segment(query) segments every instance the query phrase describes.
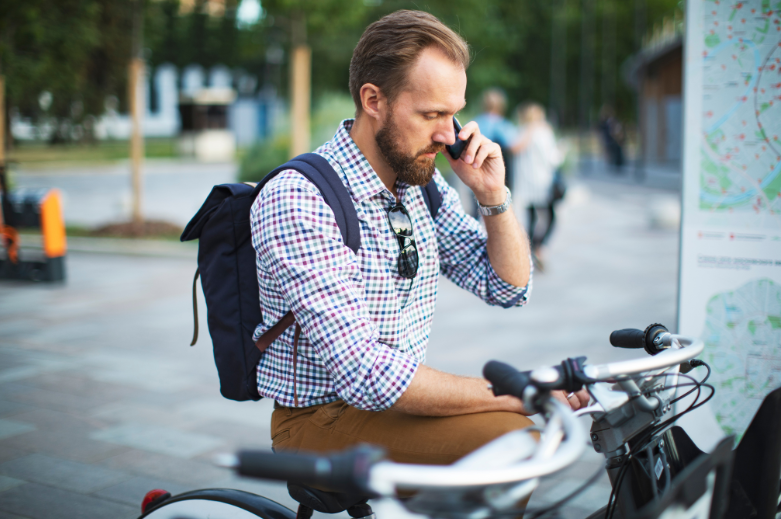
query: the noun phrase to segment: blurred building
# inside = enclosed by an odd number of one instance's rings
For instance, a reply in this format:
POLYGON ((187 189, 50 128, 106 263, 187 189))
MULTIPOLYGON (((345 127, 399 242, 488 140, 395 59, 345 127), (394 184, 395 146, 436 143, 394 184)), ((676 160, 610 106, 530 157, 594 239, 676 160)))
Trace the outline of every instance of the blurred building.
MULTIPOLYGON (((284 112, 284 105, 273 88, 267 86, 257 92, 257 79, 239 70, 233 71, 219 64, 206 72, 198 65, 190 65, 180 72, 172 64, 157 66, 144 83, 146 112, 143 119, 143 133, 145 138, 166 138, 179 137, 180 151, 185 155, 193 156, 201 160, 230 160, 237 149, 267 138, 276 133, 284 112)), ((95 139, 102 140, 125 140, 130 138, 130 115, 118 112, 119 100, 112 97, 106 100, 106 112, 95 120, 92 131, 95 139)), ((11 112, 11 132, 14 138, 23 141, 48 140, 54 129, 44 121, 38 123, 11 112)))
POLYGON ((651 163, 664 163, 670 166, 680 167, 682 155, 683 108, 682 100, 683 54, 683 21, 678 19, 667 19, 645 40, 642 50, 629 61, 626 71, 626 79, 638 91, 639 101, 639 127, 641 139, 641 157, 643 161, 651 163))

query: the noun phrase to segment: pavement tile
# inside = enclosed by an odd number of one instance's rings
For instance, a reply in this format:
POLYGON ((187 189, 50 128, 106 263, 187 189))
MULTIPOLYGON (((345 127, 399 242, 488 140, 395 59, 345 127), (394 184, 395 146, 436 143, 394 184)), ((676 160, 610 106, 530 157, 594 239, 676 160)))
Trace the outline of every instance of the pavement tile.
POLYGON ((129 475, 119 471, 67 460, 59 459, 36 453, 0 464, 0 473, 12 477, 76 492, 87 493, 95 491, 128 479, 129 475))
POLYGON ((111 425, 111 423, 83 414, 38 408, 27 407, 25 410, 15 415, 12 419, 35 425, 40 430, 50 430, 82 432, 97 428, 103 428, 111 425))
POLYGON ((24 392, 29 391, 31 387, 17 381, 9 381, 5 382, 0 379, 0 398, 5 399, 3 400, 11 401, 11 397, 24 392))
POLYGON ((273 411, 273 401, 266 399, 256 402, 237 402, 223 398, 218 394, 184 403, 175 407, 175 412, 184 417, 199 417, 208 420, 217 420, 223 422, 234 422, 229 426, 233 429, 252 429, 270 431, 271 415, 273 411))
POLYGON ((0 516, 7 517, 12 514, 33 519, 134 519, 139 516, 139 507, 134 507, 91 496, 84 495, 33 483, 29 483, 15 487, 0 494, 0 516))
POLYGON ((30 424, 13 420, 5 419, 0 418, 0 440, 33 431, 37 428, 30 424))
POLYGON ((83 463, 93 463, 120 454, 129 450, 126 446, 118 445, 88 438, 87 431, 60 430, 55 428, 50 430, 42 431, 36 431, 4 440, 2 445, 30 452, 37 452, 55 457, 83 463))
POLYGON ((0 463, 3 463, 7 461, 26 456, 29 452, 9 446, 8 446, 5 441, 0 442, 0 463))
POLYGON ((117 400, 119 397, 115 395, 105 395, 99 392, 87 395, 75 395, 54 390, 42 389, 31 387, 29 390, 12 394, 4 397, 9 400, 55 411, 85 411, 102 404, 117 400))
POLYGON ((144 423, 167 427, 189 430, 195 428, 204 421, 207 417, 191 415, 185 417, 174 412, 170 406, 151 403, 145 404, 128 403, 126 400, 92 408, 88 414, 95 419, 113 424, 122 423, 144 423))
POLYGON ((238 446, 245 448, 271 448, 270 430, 268 425, 262 428, 243 425, 230 422, 214 421, 199 426, 193 429, 194 432, 221 437, 227 442, 224 448, 229 450, 238 446))
POLYGON ((25 481, 5 476, 0 475, 0 492, 4 491, 19 485, 25 483, 25 481))
POLYGON ((168 481, 140 476, 138 476, 117 484, 105 488, 92 494, 96 496, 134 506, 140 506, 147 492, 154 489, 163 489, 174 495, 176 495, 196 488, 190 485, 184 485, 168 481))
POLYGON ((30 407, 19 403, 4 400, 0 400, 0 417, 9 417, 30 409, 30 407))
POLYGON ((50 374, 35 381, 27 381, 27 383, 41 389, 46 390, 66 393, 87 398, 97 393, 106 398, 118 399, 124 397, 127 393, 127 388, 105 383, 91 378, 86 374, 79 373, 78 371, 69 371, 67 372, 58 372, 50 374))
POLYGON ((216 481, 224 480, 229 471, 209 463, 179 458, 135 449, 98 462, 98 465, 109 468, 179 483, 187 485, 193 485, 199 488, 210 486, 216 481))
POLYGON ((216 448, 224 444, 223 440, 217 437, 182 431, 177 429, 138 423, 128 423, 90 433, 90 438, 153 452, 184 458, 189 458, 216 448))

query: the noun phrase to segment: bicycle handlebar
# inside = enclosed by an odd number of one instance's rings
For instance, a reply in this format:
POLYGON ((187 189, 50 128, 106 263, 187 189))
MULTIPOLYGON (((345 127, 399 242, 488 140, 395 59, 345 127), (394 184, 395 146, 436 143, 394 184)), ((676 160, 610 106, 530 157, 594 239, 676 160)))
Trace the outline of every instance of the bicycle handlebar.
POLYGON ((526 388, 532 386, 543 391, 560 390, 572 392, 582 389, 583 385, 589 382, 588 378, 583 375, 583 367, 586 357, 579 357, 567 359, 557 366, 539 368, 532 371, 519 371, 507 364, 497 361, 490 361, 484 366, 483 373, 484 377, 491 382, 493 391, 496 396, 511 395, 523 399, 526 388))
MULTIPOLYGON (((505 465, 481 468, 474 466, 433 466, 397 463, 383 460, 383 450, 366 445, 332 455, 275 453, 243 450, 222 465, 235 468, 243 475, 273 480, 292 481, 339 490, 378 495, 393 495, 397 488, 415 489, 490 485, 524 481, 553 473, 576 461, 582 453, 587 442, 587 434, 568 407, 552 398, 540 398, 551 390, 574 391, 594 382, 675 366, 700 354, 703 349, 702 341, 671 334, 660 325, 652 325, 643 333, 644 343, 649 340, 659 350, 655 356, 600 365, 584 366, 585 357, 564 360, 561 365, 520 372, 511 366, 494 360, 486 364, 483 374, 492 384, 495 395, 510 395, 532 401, 546 413, 546 437, 550 438, 548 447, 539 450, 531 458, 508 460, 505 465), (529 387, 535 387, 540 393, 527 393, 529 387)), ((637 347, 637 330, 623 334, 634 338, 637 347)), ((622 330, 612 334, 622 338, 622 330)))
POLYGON ((660 324, 651 324, 645 330, 633 329, 623 329, 612 332, 609 339, 612 346, 621 348, 636 349, 644 349, 651 355, 656 355, 665 349, 665 334, 669 335, 667 328, 660 324))
POLYGON ((599 365, 589 365, 584 368, 585 375, 591 379, 607 379, 624 375, 630 375, 667 368, 678 365, 699 355, 704 350, 704 343, 700 340, 665 332, 659 335, 662 346, 670 346, 653 356, 599 365))
POLYGON ((372 465, 384 458, 383 449, 366 445, 361 446, 331 455, 309 454, 275 453, 267 451, 244 450, 238 453, 233 464, 239 474, 256 478, 296 482, 310 485, 323 486, 351 492, 370 493, 367 483, 372 465))

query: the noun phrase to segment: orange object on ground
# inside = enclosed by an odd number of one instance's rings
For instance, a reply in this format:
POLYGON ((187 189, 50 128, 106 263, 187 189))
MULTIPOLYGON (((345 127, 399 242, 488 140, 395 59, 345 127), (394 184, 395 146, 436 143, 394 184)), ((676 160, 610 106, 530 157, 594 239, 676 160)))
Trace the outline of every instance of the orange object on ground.
POLYGON ((65 227, 62 214, 60 192, 55 189, 51 189, 46 195, 41 203, 40 210, 41 232, 42 232, 44 253, 47 258, 51 258, 64 256, 67 249, 65 227))
POLYGON ((14 264, 18 263, 19 237, 18 232, 12 227, 0 223, 0 238, 2 238, 3 245, 7 250, 8 259, 14 264))

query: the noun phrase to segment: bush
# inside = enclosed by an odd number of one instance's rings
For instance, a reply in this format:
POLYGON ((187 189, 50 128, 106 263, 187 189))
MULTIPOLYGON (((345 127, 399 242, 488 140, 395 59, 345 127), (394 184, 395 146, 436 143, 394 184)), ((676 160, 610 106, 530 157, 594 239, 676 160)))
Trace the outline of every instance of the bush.
POLYGON ((242 159, 239 174, 239 181, 244 182, 258 182, 270 172, 274 169, 283 164, 289 159, 290 141, 290 136, 286 133, 280 134, 273 138, 258 142, 249 149, 242 159))

